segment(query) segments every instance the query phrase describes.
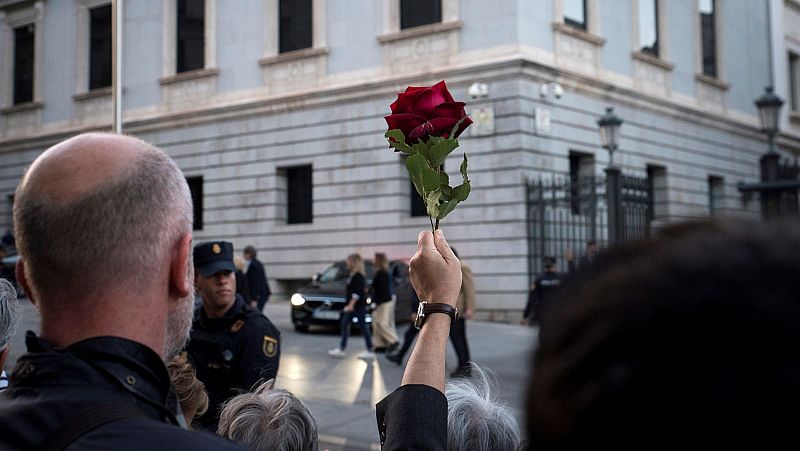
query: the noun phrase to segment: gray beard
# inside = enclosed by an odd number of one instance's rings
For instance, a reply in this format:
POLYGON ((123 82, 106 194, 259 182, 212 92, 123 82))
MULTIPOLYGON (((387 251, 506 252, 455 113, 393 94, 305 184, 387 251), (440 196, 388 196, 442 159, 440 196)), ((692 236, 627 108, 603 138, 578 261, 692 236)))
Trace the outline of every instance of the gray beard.
POLYGON ((169 361, 180 353, 186 344, 189 338, 192 324, 194 308, 194 294, 190 292, 190 295, 179 300, 176 307, 168 312, 165 338, 164 345, 164 361, 169 361))

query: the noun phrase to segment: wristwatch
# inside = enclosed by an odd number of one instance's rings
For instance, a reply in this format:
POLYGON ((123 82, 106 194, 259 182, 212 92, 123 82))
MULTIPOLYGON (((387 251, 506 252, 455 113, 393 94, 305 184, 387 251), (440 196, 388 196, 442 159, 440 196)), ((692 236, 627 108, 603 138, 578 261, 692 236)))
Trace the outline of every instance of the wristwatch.
POLYGON ((424 323, 427 315, 434 313, 441 313, 449 315, 451 318, 451 324, 455 322, 458 318, 458 312, 457 308, 445 303, 430 303, 426 301, 421 301, 418 306, 417 315, 414 325, 417 329, 420 329, 424 323))

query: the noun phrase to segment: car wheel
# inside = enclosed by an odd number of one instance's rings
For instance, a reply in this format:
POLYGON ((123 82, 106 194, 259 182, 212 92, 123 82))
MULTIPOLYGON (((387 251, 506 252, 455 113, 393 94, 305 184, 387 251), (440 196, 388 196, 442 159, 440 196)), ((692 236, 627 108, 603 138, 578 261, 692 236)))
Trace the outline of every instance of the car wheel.
POLYGON ((309 328, 309 326, 307 325, 295 324, 294 327, 295 331, 302 333, 304 333, 308 332, 309 328))

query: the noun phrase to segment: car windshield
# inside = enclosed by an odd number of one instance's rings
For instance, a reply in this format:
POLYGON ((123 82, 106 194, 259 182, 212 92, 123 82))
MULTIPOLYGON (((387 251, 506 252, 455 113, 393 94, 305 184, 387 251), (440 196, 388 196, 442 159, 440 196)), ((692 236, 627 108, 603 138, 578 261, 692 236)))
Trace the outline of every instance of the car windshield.
MULTIPOLYGON (((349 274, 346 268, 345 262, 337 262, 326 269, 320 276, 318 280, 320 283, 324 283, 347 279, 349 274)), ((365 260, 365 268, 366 272, 365 276, 368 282, 371 281, 374 274, 374 267, 371 260, 365 260)))

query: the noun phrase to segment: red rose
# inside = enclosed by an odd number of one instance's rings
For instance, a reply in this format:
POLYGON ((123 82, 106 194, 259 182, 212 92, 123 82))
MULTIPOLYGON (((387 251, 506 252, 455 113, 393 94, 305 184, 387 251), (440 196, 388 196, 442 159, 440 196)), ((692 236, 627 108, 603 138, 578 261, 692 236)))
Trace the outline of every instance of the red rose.
POLYGON ((384 117, 390 129, 400 129, 409 143, 413 143, 420 139, 425 140, 430 136, 438 136, 446 138, 457 138, 472 122, 467 116, 464 109, 465 102, 455 102, 448 90, 444 81, 440 82, 430 87, 408 87, 404 93, 399 93, 396 101, 390 105, 392 114, 384 117), (453 128, 464 117, 453 137, 448 136, 453 128))

